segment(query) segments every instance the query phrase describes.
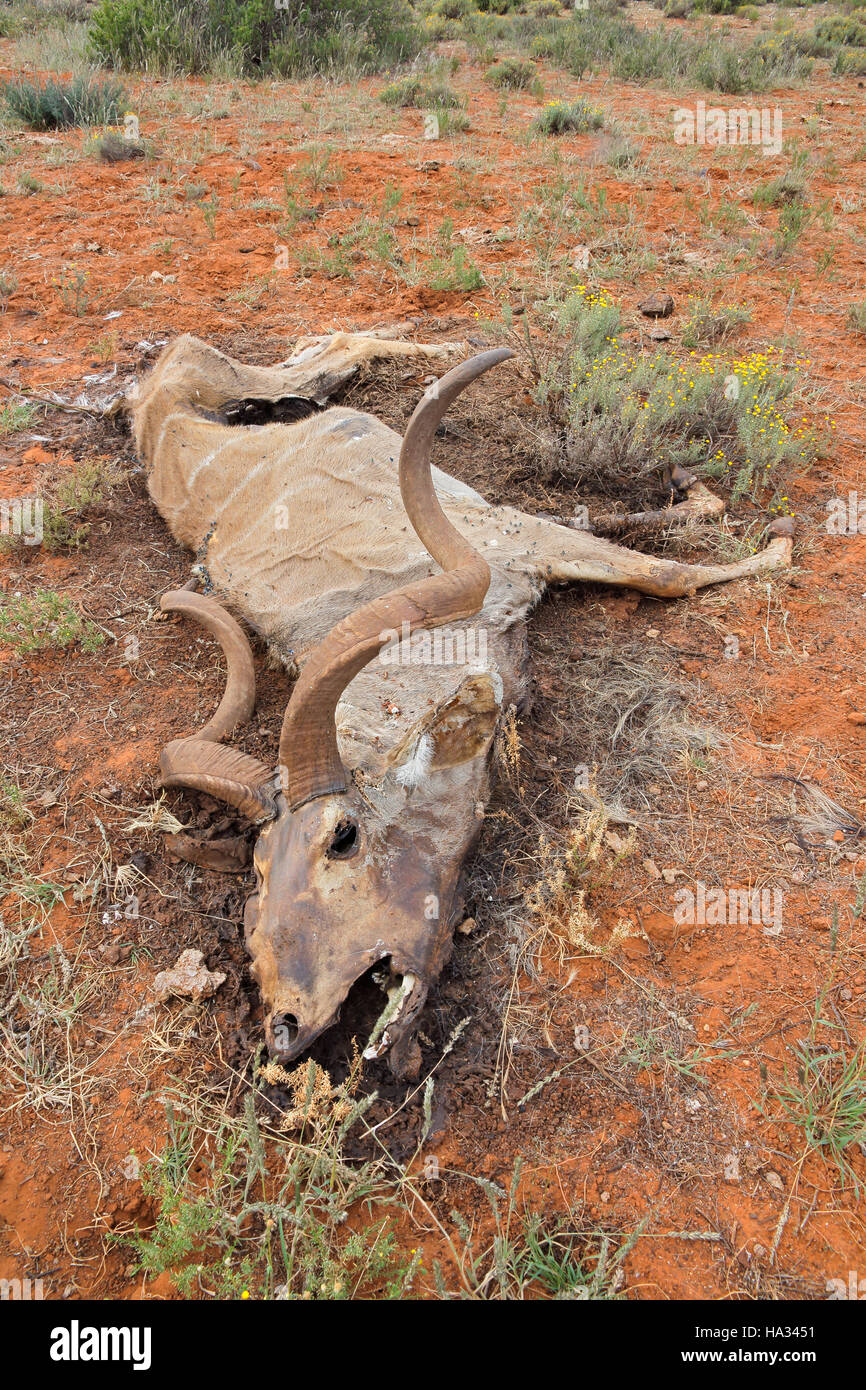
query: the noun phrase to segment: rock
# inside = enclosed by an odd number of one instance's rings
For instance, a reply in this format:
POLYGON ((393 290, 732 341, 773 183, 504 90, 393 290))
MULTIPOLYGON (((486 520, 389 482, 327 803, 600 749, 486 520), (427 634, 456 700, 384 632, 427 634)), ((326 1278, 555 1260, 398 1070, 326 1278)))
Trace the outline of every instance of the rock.
POLYGON ((779 1191, 784 1190, 784 1186, 783 1181, 779 1174, 772 1170, 767 1170, 764 1175, 765 1180, 770 1186, 779 1191))
POLYGON ((846 717, 848 722, 853 725, 860 726, 866 725, 866 712, 851 712, 846 717))
POLYGON ((201 951, 189 948, 181 954, 173 968, 158 973, 154 978, 152 989, 157 1000, 163 1002, 175 996, 199 1001, 213 996, 226 979, 225 973, 208 971, 201 951))
POLYGON ((460 934, 470 934, 476 928, 476 921, 473 917, 469 917, 456 928, 460 934))
POLYGON ((653 294, 638 305, 639 310, 644 316, 655 319, 669 317, 674 308, 674 300, 670 294, 653 294))
POLYGON ((653 880, 657 880, 661 877, 661 873, 658 867, 652 859, 648 858, 642 861, 642 866, 649 877, 653 880))
POLYGON ((651 340, 659 342, 666 342, 670 340, 671 336, 667 329, 659 326, 655 326, 650 331, 649 336, 651 340))

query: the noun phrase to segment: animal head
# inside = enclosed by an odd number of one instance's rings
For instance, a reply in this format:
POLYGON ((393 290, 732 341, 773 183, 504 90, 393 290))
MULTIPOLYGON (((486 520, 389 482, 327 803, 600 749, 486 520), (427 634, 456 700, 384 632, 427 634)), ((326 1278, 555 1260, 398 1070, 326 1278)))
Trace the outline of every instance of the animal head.
POLYGON ((177 740, 162 751, 162 784, 197 788, 225 801, 263 825, 255 850, 256 889, 246 905, 244 931, 267 1012, 266 1033, 271 1054, 286 1062, 300 1055, 337 1017, 352 986, 376 967, 387 995, 367 1052, 377 1057, 407 1037, 449 952, 461 864, 479 828, 476 806, 486 796, 487 757, 500 704, 489 673, 468 677, 423 719, 392 756, 376 785, 362 786, 343 765, 337 742, 337 705, 345 689, 397 633, 461 622, 481 610, 491 577, 487 564, 444 515, 433 486, 429 458, 434 432, 451 402, 473 379, 512 354, 503 349, 484 353, 453 369, 426 392, 409 423, 400 454, 400 488, 409 521, 442 571, 371 602, 341 620, 306 661, 284 715, 277 771, 220 741, 251 714, 255 698, 252 656, 243 630, 216 601, 185 589, 164 596, 162 608, 190 614, 220 641, 229 667, 226 691, 215 716, 194 737, 177 740))

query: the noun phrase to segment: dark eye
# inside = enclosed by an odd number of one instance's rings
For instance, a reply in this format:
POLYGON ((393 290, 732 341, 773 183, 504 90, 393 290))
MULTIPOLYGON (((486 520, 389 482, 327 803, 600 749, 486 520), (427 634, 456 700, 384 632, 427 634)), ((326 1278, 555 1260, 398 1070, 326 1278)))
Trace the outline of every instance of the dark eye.
POLYGON ((356 853, 358 848, 359 832, 357 823, 350 818, 346 817, 339 821, 334 830, 326 853, 328 858, 341 859, 348 859, 356 853))

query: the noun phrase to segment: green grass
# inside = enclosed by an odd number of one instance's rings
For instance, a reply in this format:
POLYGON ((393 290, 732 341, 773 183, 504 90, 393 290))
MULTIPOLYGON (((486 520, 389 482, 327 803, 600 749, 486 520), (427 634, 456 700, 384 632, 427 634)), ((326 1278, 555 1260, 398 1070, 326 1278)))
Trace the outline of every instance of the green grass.
POLYGON ((104 643, 105 638, 96 626, 81 616, 68 598, 46 588, 37 588, 31 596, 16 597, 7 595, 0 598, 0 641, 23 654, 30 654, 49 649, 64 649, 77 642, 86 653, 93 653, 104 643))
POLYGON ((27 401, 12 401, 0 406, 0 438, 26 430, 33 422, 39 412, 39 406, 27 401))
POLYGON ((120 123, 126 107, 127 97, 124 88, 115 82, 78 78, 69 83, 49 81, 43 86, 19 78, 4 84, 0 92, 5 105, 10 114, 31 129, 38 131, 120 123))
POLYGON ((847 1151, 866 1144, 866 1044, 862 1043, 853 1051, 831 1046, 822 1047, 811 1037, 793 1048, 793 1071, 786 1069, 784 1083, 772 1093, 787 1120, 801 1130, 808 1148, 835 1164, 839 1171, 843 1186, 851 1181, 859 1195, 859 1183, 847 1151))

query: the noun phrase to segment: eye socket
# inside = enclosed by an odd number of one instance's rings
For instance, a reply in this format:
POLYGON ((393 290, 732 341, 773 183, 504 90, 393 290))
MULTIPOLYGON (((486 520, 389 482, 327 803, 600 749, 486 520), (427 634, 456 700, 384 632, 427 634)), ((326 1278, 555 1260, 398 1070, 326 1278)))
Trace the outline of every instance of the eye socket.
POLYGON ((349 859, 358 851, 359 831, 357 823, 349 817, 344 817, 337 824, 334 829, 331 840, 326 852, 326 857, 334 859, 349 859))

